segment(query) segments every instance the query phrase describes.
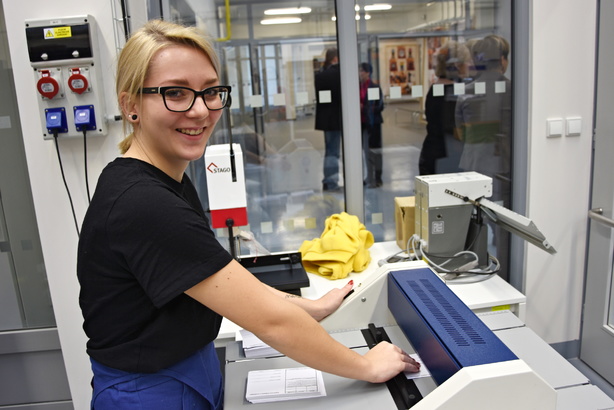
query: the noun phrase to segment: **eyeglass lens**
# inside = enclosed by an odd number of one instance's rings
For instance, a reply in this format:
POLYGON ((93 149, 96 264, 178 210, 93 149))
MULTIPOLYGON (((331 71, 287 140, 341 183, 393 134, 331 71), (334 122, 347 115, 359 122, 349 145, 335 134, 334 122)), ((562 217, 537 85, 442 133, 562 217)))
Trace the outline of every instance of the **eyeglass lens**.
POLYGON ((172 111, 188 111, 192 106, 197 94, 203 97, 206 107, 211 110, 218 110, 224 108, 227 102, 229 93, 227 89, 223 87, 214 87, 208 88, 200 92, 187 88, 181 88, 169 88, 164 91, 163 95, 167 108, 172 111))

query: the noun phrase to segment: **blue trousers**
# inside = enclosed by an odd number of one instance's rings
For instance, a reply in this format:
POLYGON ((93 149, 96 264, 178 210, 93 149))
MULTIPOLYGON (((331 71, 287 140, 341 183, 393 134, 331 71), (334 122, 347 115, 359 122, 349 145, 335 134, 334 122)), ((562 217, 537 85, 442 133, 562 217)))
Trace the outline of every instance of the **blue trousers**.
POLYGON ((93 384, 94 390, 91 406, 92 410, 181 410, 185 409, 200 410, 219 410, 223 408, 223 385, 219 362, 212 342, 190 357, 168 368, 152 374, 146 373, 131 373, 107 367, 91 359, 94 375, 93 384))
POLYGON ((341 131, 324 131, 325 143, 325 151, 323 171, 324 177, 322 182, 325 189, 337 189, 339 186, 339 164, 341 145, 341 140, 342 136, 341 131))

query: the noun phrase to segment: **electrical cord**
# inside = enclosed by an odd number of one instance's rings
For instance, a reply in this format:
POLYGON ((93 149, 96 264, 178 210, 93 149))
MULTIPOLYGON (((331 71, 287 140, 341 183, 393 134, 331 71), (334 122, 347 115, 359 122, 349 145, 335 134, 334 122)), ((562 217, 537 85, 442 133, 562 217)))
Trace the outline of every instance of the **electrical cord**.
POLYGON ((384 258, 379 260, 378 262, 378 266, 382 266, 385 264, 391 263, 404 262, 413 260, 413 256, 411 255, 400 255, 406 252, 405 250, 401 250, 384 258))
POLYGON ((408 254, 413 255, 417 260, 422 259, 426 261, 442 278, 445 282, 464 283, 473 283, 489 279, 500 270, 500 264, 497 258, 489 254, 489 266, 484 269, 474 269, 473 267, 477 266, 479 259, 476 253, 469 251, 462 251, 455 254, 447 256, 443 255, 434 255, 424 251, 423 247, 425 243, 416 233, 408 240, 408 254), (456 258, 462 257, 464 255, 471 255, 475 259, 458 268, 453 270, 443 267, 456 258), (437 263, 431 259, 434 257, 448 258, 443 263, 437 263), (409 248, 412 248, 410 253, 409 248))
POLYGON ((489 262, 489 266, 485 269, 474 269, 478 264, 479 258, 476 253, 468 250, 458 252, 454 255, 438 255, 430 254, 423 249, 425 243, 416 233, 407 240, 406 247, 407 248, 378 261, 379 266, 389 263, 423 260, 429 264, 441 278, 445 283, 464 284, 476 283, 487 280, 496 274, 500 269, 500 264, 497 258, 488 254, 489 262), (472 260, 453 270, 447 269, 444 266, 454 260, 464 256, 466 255, 474 256, 472 260), (441 263, 437 263, 432 260, 433 257, 448 258, 441 263), (407 254, 400 256, 403 253, 407 254))
POLYGON ((416 253, 415 248, 410 252, 412 240, 415 236, 417 238, 419 237, 415 234, 408 239, 406 243, 405 248, 384 258, 379 260, 378 263, 379 266, 383 266, 384 264, 402 262, 406 262, 419 260, 416 253), (405 253, 405 255, 401 254, 405 253))
POLYGON ((58 141, 58 133, 57 129, 54 129, 53 134, 55 145, 59 163, 61 173, 62 177, 66 190, 69 200, 71 208, 76 230, 78 236, 80 236, 80 233, 76 215, 74 206, 72 198, 66 179, 61 158, 59 146, 58 141))
POLYGON ((85 182, 88 200, 88 205, 91 201, 91 199, 89 185, 88 171, 87 154, 87 148, 86 127, 84 126, 82 127, 83 135, 84 159, 85 182))

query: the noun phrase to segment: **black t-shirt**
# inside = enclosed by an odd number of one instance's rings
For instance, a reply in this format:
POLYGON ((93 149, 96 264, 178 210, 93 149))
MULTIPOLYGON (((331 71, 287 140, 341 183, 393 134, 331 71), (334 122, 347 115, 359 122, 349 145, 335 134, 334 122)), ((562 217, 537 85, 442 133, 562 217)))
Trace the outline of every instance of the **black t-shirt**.
POLYGON ((77 272, 81 288, 79 301, 84 318, 84 329, 88 337, 87 352, 95 360, 109 367, 130 372, 154 372, 167 367, 189 356, 216 338, 222 317, 186 295, 185 291, 218 271, 229 263, 232 258, 215 238, 193 185, 186 175, 180 184, 152 165, 135 159, 118 158, 103 170, 83 223, 79 242, 77 272))

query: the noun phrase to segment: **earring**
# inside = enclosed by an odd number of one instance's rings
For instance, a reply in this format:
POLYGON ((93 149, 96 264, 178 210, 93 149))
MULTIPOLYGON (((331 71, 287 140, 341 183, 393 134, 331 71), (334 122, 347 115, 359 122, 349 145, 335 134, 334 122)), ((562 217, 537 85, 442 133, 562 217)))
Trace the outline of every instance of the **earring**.
POLYGON ((137 120, 138 116, 135 114, 133 114, 132 113, 131 118, 133 121, 137 120))

